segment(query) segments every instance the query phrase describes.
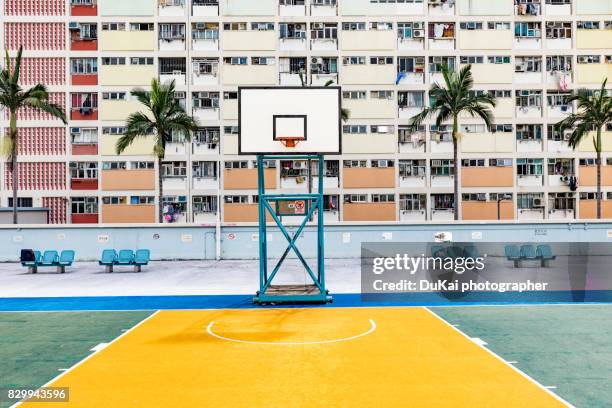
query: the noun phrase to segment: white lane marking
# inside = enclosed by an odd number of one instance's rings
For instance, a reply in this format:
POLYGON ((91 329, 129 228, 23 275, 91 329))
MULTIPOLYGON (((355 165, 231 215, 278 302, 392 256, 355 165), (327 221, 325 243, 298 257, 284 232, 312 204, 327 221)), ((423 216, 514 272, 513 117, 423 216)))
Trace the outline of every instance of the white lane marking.
POLYGON ((543 386, 547 389, 555 389, 558 387, 554 386, 543 386))
POLYGON ((210 322, 207 327, 207 333, 212 336, 219 339, 233 342, 249 344, 268 345, 302 345, 325 344, 341 342, 347 341, 354 340, 358 338, 363 337, 372 333, 376 330, 377 327, 375 321, 371 319, 369 321, 371 326, 369 330, 365 332, 349 337, 335 339, 315 341, 297 342, 268 342, 252 341, 237 339, 230 338, 219 335, 213 332, 214 321, 210 322))
MULTIPOLYGON (((509 364, 501 357, 490 349, 486 347, 482 347, 483 350, 485 350, 493 356, 504 363, 518 373, 549 394, 568 407, 575 408, 573 405, 541 384, 532 377, 522 371, 518 368, 511 364, 509 364)), ((450 327, 458 333, 463 336, 469 340, 471 340, 471 338, 463 332, 457 328, 452 326, 452 325, 440 316, 435 313, 427 307, 422 307, 442 322, 450 327)))
POLYGON ((483 347, 489 345, 485 341, 479 338, 475 337, 470 339, 477 344, 483 347))
POLYGON ((94 347, 89 350, 95 352, 96 352, 101 350, 109 345, 109 343, 100 343, 94 347))

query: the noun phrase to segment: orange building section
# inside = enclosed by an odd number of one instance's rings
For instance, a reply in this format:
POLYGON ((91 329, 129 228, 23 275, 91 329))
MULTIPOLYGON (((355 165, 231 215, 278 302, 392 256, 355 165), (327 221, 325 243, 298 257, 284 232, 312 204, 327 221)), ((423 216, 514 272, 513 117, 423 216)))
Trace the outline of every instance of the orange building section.
POLYGON ((101 172, 102 176, 101 182, 102 190, 107 191, 138 190, 155 190, 156 186, 155 174, 155 170, 151 169, 136 169, 134 170, 104 170, 101 172))
POLYGON ((466 167, 461 169, 461 181, 462 187, 512 187, 514 183, 513 167, 466 167))
MULTIPOLYGON (((462 220, 498 220, 497 206, 497 202, 464 201, 462 204, 462 220)), ((511 220, 515 218, 514 213, 514 204, 508 201, 504 201, 500 203, 500 220, 511 220)))
POLYGON ((71 120, 80 120, 87 121, 98 120, 98 112, 97 108, 87 110, 87 114, 86 112, 79 108, 75 108, 71 109, 71 120))
POLYGON ((98 48, 98 44, 97 40, 92 40, 88 41, 84 40, 72 40, 70 49, 73 51, 96 51, 98 48))
POLYGON ((395 188, 396 184, 396 179, 395 168, 389 167, 391 168, 347 168, 343 169, 343 184, 344 188, 395 188))
POLYGON ((74 16, 97 16, 97 5, 93 4, 94 5, 78 5, 72 4, 71 7, 71 15, 74 16))
POLYGON ((71 189, 74 190, 97 190, 98 188, 98 179, 71 179, 71 189))
MULTIPOLYGON (((225 203, 223 209, 223 218, 224 222, 258 222, 258 204, 234 203, 225 203)), ((273 222, 273 219, 267 211, 266 216, 267 222, 273 222)))
MULTIPOLYGON (((579 200, 579 219, 596 219, 597 209, 596 205, 597 201, 595 200, 579 200)), ((612 218, 612 201, 608 200, 603 200, 601 208, 602 208, 602 218, 612 218)))
POLYGON ((397 221, 396 207, 395 203, 345 203, 343 206, 343 221, 397 221))
MULTIPOLYGON (((224 189, 229 190, 243 190, 258 189, 257 169, 224 169, 224 189)), ((265 185, 266 189, 273 189, 277 188, 276 184, 276 169, 265 169, 264 172, 265 185)))
POLYGON ((156 223, 156 218, 155 205, 146 204, 140 205, 127 205, 123 204, 119 205, 103 204, 102 207, 101 223, 156 223))
MULTIPOLYGON (((596 186, 597 168, 596 166, 579 166, 578 181, 579 186, 596 186)), ((601 180, 602 186, 612 186, 612 166, 603 165, 602 167, 601 180)))

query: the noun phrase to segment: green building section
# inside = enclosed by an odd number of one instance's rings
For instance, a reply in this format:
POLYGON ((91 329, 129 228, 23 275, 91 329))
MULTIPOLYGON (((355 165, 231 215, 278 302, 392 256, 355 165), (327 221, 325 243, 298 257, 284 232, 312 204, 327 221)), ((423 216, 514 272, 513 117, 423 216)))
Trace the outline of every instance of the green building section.
MULTIPOLYGON (((61 373, 58 369, 69 368, 92 353, 91 349, 101 343, 108 343, 152 313, 147 311, 119 311, 117 312, 64 312, 0 313, 0 388, 35 388, 44 384, 61 373)), ((10 406, 10 402, 0 402, 0 407, 4 408, 10 406)))
POLYGON ((469 336, 479 338, 486 342, 488 348, 507 361, 516 361, 515 366, 544 386, 557 386, 552 391, 577 407, 612 407, 612 333, 612 305, 541 305, 536 306, 472 307, 431 308, 431 310, 469 336))

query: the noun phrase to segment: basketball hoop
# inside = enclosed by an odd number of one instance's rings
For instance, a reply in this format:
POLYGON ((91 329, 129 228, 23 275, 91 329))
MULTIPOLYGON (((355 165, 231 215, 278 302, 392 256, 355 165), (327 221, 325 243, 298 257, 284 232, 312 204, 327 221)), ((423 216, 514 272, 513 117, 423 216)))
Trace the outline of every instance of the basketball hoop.
POLYGON ((300 141, 304 140, 303 137, 295 136, 277 136, 276 140, 277 140, 285 146, 285 147, 290 148, 295 148, 300 141))

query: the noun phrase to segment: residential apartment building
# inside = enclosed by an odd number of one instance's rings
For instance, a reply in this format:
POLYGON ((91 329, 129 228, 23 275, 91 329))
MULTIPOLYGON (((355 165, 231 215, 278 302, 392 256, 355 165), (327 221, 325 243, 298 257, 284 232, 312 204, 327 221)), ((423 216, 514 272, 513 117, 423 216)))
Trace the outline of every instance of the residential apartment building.
MULTIPOLYGON (((65 106, 69 117, 68 127, 42 113, 26 110, 19 115, 19 205, 50 208, 49 223, 123 223, 156 222, 157 172, 163 174, 165 222, 211 224, 219 217, 225 223, 257 221, 257 181, 254 157, 237 156, 237 87, 243 85, 322 85, 330 81, 343 87, 343 106, 352 113, 343 127, 343 155, 325 157, 325 175, 313 168, 314 181, 323 176, 326 189, 325 217, 328 222, 372 221, 415 222, 452 220, 454 208, 451 125, 428 123, 414 133, 408 129, 408 120, 428 102, 427 89, 440 78, 443 63, 455 69, 472 63, 476 90, 496 95, 495 124, 490 130, 474 117, 462 116, 460 151, 461 218, 465 220, 559 220, 590 219, 595 217, 595 154, 589 137, 574 151, 554 124, 576 109, 565 99, 576 88, 597 89, 605 77, 612 79, 612 3, 608 0, 51 0, 1 0, 0 45, 14 56, 20 44, 25 47, 21 82, 26 87, 39 82, 49 86, 52 100, 65 106), (151 78, 176 81, 179 100, 201 125, 187 143, 181 134, 174 135, 161 168, 157 168, 151 137, 139 139, 120 156, 114 149, 129 114, 142 108, 130 95, 131 88, 149 86, 151 78)), ((267 161, 265 170, 267 187, 282 192, 305 191, 309 170, 306 161, 267 161)), ((612 219, 612 123, 604 131, 603 216, 612 219)), ((1 163, 0 206, 11 206, 10 169, 1 163)), ((1 128, 8 126, 3 112, 1 128)))

